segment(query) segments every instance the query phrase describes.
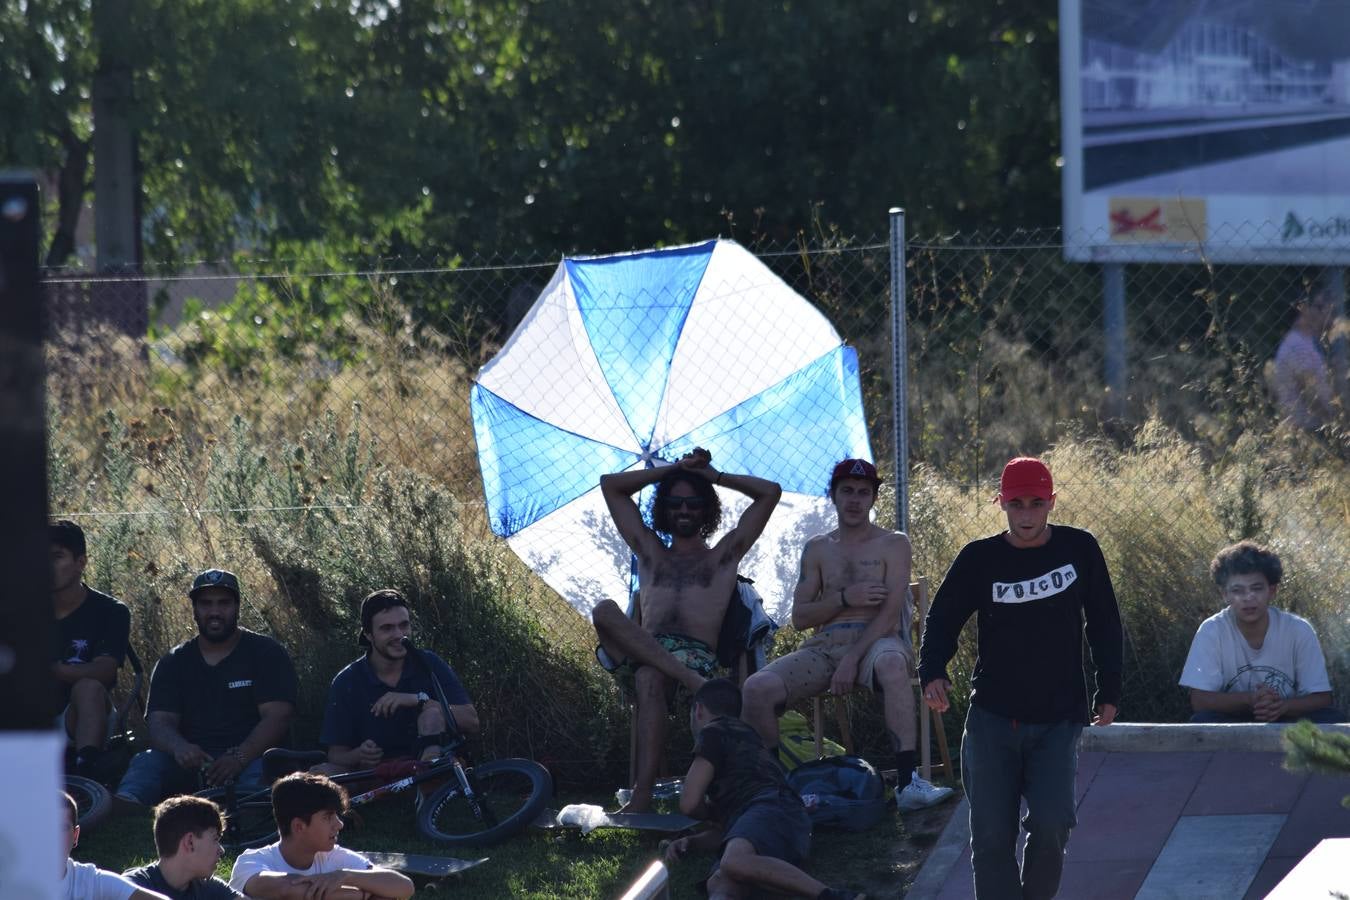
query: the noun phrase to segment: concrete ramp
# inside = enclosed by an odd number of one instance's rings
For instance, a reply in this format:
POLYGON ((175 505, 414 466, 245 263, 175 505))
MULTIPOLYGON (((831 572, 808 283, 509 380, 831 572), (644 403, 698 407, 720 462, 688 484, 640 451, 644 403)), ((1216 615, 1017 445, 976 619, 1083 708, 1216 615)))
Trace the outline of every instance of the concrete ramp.
MULTIPOLYGON (((1119 725, 1084 729, 1077 780, 1079 824, 1070 838, 1059 897, 1069 900, 1261 900, 1323 839, 1350 837, 1350 811, 1339 804, 1350 793, 1350 778, 1283 770, 1282 725, 1119 725)), ((974 896, 969 847, 968 808, 963 799, 907 896, 916 900, 971 900, 974 896)), ((1322 726, 1349 735, 1350 725, 1322 726)))

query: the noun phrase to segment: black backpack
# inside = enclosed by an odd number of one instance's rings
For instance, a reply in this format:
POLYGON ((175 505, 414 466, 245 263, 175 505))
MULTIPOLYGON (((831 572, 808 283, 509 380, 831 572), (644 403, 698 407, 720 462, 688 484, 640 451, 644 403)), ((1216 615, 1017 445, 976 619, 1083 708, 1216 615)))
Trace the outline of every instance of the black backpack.
POLYGON ((880 820, 886 809, 886 795, 883 780, 872 765, 858 756, 843 755, 804 762, 791 771, 787 778, 789 786, 801 796, 813 825, 842 828, 851 831, 863 831, 880 820))

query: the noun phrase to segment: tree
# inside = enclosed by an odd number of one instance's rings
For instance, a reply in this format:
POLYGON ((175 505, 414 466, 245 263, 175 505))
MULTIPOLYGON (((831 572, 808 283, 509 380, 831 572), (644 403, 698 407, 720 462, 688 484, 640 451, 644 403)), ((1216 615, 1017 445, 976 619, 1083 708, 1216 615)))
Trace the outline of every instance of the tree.
MULTIPOLYGON (((134 0, 131 26, 141 50, 135 85, 147 259, 172 264, 247 248, 265 256, 294 241, 370 241, 369 254, 600 250, 693 240, 718 232, 788 238, 823 218, 851 232, 880 230, 886 205, 904 203, 921 230, 1053 224, 1059 216, 1055 22, 1043 5, 1026 0, 918 0, 902 11, 889 2, 744 4, 726 0, 331 0, 280 4, 255 0, 134 0), (415 248, 383 224, 413 216, 421 239, 415 248)), ((27 125, 0 138, 0 161, 60 172, 63 188, 49 262, 68 254, 70 223, 88 189, 89 0, 53 0, 0 12, 0 45, 22 51, 4 54, 0 112, 27 125)))
POLYGON ((0 163, 29 166, 51 175, 59 191, 55 222, 46 257, 47 265, 62 265, 73 251, 81 204, 91 185, 89 169, 92 140, 90 94, 96 57, 92 43, 88 0, 23 1, 0 6, 0 112, 7 126, 0 130, 0 163))

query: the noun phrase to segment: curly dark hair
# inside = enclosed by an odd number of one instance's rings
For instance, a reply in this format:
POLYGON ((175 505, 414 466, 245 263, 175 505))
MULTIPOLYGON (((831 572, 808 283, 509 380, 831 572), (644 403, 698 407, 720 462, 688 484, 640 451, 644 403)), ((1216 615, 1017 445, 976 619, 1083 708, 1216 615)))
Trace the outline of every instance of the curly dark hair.
POLYGON ((1232 576, 1258 573, 1264 576, 1270 585, 1278 585, 1283 577, 1282 564, 1278 555, 1267 548, 1253 541, 1245 540, 1219 550, 1211 563, 1210 570, 1216 585, 1222 590, 1232 576))
POLYGON ((699 529, 700 536, 706 540, 717 530, 721 523, 722 511, 720 499, 711 482, 702 476, 678 467, 672 467, 671 471, 664 475, 657 485, 650 512, 654 530, 668 536, 673 534, 669 508, 666 504, 666 499, 670 495, 675 484, 682 482, 689 484, 695 490, 695 495, 704 501, 703 520, 699 529))

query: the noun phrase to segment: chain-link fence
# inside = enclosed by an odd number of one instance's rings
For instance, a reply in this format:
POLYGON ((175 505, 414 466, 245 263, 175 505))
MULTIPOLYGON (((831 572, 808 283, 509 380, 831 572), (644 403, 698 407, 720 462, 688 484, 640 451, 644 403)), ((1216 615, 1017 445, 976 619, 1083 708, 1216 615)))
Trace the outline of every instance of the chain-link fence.
MULTIPOLYGON (((191 632, 184 592, 191 572, 214 564, 240 571, 252 601, 245 620, 303 642, 310 708, 318 708, 329 676, 356 645, 335 645, 365 591, 392 582, 421 598, 421 620, 502 720, 499 742, 574 759, 604 758, 619 745, 561 721, 568 700, 611 714, 603 682, 590 680, 591 625, 544 587, 491 535, 485 515, 468 399, 474 374, 500 347, 549 280, 557 260, 397 260, 369 264, 270 262, 160 277, 97 279, 65 273, 48 274, 52 510, 83 523, 90 534, 92 583, 124 596, 134 608, 137 640, 151 658, 191 632), (555 667, 520 665, 518 638, 563 658, 555 667), (501 626, 503 604, 528 612, 501 626)), ((1279 601, 1317 623, 1337 687, 1350 688, 1343 548, 1350 538, 1350 481, 1341 431, 1346 387, 1344 335, 1295 308, 1329 278, 1321 269, 1291 266, 1132 265, 1121 270, 1065 262, 1058 232, 1017 233, 909 241, 903 262, 907 327, 909 514, 918 570, 937 582, 963 542, 1001 527, 991 499, 1002 462, 1018 453, 1047 454, 1057 477, 1059 519, 1094 530, 1107 553, 1129 630, 1125 715, 1173 720, 1186 710, 1175 681, 1196 625, 1220 606, 1206 571, 1215 549, 1246 535, 1270 542, 1285 556, 1287 579, 1279 601), (1294 325, 1307 336, 1299 359, 1324 366, 1327 428, 1293 427, 1275 397, 1273 360, 1294 325), (1104 291, 1124 297, 1123 329, 1112 324, 1104 291)), ((873 453, 893 485, 891 258, 888 241, 823 237, 782 246, 754 243, 755 256, 822 311, 857 354, 873 453)), ((892 523, 894 496, 883 493, 880 516, 892 523)), ((956 666, 969 672, 969 646, 956 666)))

